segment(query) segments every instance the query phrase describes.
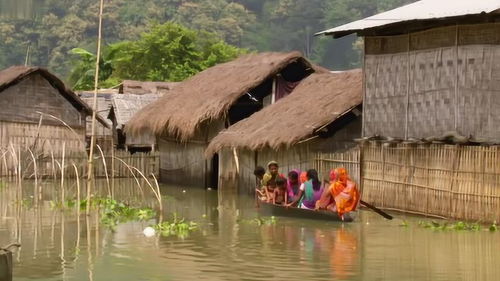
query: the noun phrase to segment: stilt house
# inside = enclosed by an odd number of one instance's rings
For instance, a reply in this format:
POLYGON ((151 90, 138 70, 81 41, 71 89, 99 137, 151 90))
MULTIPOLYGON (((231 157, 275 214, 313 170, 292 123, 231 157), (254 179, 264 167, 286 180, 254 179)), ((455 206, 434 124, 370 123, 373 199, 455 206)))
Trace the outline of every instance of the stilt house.
MULTIPOLYGON (((92 109, 73 92, 65 86, 61 80, 43 68, 36 67, 14 66, 0 71, 0 152, 13 147, 22 151, 29 149, 38 153, 48 155, 52 154, 59 155, 62 150, 63 143, 65 143, 66 153, 75 152, 85 152, 85 118, 92 114, 92 109)), ((100 123, 107 126, 103 119, 97 118, 100 123)))
MULTIPOLYGON (((272 160, 278 161, 282 174, 294 169, 300 169, 304 171, 313 168, 321 168, 315 164, 319 153, 347 153, 358 145, 353 140, 360 137, 361 131, 362 74, 360 70, 345 71, 347 72, 314 74, 305 79, 286 97, 219 133, 211 142, 206 151, 207 157, 219 152, 220 162, 220 178, 230 178, 238 176, 240 187, 246 186, 253 190, 254 177, 253 171, 256 165, 264 165, 272 160)), ((359 165, 355 165, 350 169, 352 174, 359 173, 359 165)), ((321 173, 327 175, 328 171, 319 169, 321 173)))
POLYGON ((423 214, 464 219, 500 220, 500 167, 497 163, 500 156, 498 146, 483 146, 500 142, 500 105, 500 1, 494 0, 471 1, 467 0, 424 0, 319 33, 337 38, 354 33, 364 37, 364 68, 363 136, 371 139, 363 145, 362 162, 364 198, 384 207, 423 214))
POLYGON ((149 130, 156 134, 158 148, 160 152, 160 174, 163 182, 186 184, 210 187, 217 187, 218 172, 218 154, 205 160, 204 153, 210 140, 223 129, 244 119, 287 94, 304 78, 316 71, 326 71, 318 67, 314 67, 296 51, 289 53, 265 53, 244 55, 232 61, 214 66, 186 80, 175 87, 155 102, 147 106, 136 114, 128 124, 126 134, 138 134, 149 130))

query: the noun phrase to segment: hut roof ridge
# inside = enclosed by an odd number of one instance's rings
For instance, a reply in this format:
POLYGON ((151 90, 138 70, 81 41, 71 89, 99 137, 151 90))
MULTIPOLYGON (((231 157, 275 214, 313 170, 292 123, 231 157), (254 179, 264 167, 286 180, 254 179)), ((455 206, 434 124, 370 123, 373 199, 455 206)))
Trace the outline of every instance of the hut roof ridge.
POLYGON ((362 103, 362 73, 360 69, 337 73, 313 73, 299 84, 290 95, 259 111, 219 133, 210 143, 206 151, 206 155, 211 155, 225 147, 238 148, 247 148, 253 150, 257 150, 267 147, 278 149, 283 146, 290 146, 314 134, 316 130, 336 120, 362 103), (273 134, 268 133, 273 130, 273 134))
MULTIPOLYGON (((44 68, 31 66, 12 66, 0 71, 0 92, 18 83, 30 75, 34 73, 39 73, 55 88, 76 108, 84 111, 91 116, 93 109, 86 103, 74 92, 71 89, 67 88, 63 81, 53 74, 44 68)), ((100 116, 96 115, 98 121, 106 127, 109 128, 109 124, 100 116)))
POLYGON ((139 111, 129 122, 126 129, 127 133, 138 134, 142 131, 150 131, 158 135, 166 132, 182 140, 186 140, 195 134, 196 130, 201 123, 219 118, 226 114, 231 106, 243 95, 260 84, 269 77, 279 72, 290 63, 300 60, 308 67, 324 73, 325 69, 314 66, 303 57, 299 51, 284 53, 273 52, 243 55, 232 61, 216 65, 197 74, 177 85, 158 100, 139 111))

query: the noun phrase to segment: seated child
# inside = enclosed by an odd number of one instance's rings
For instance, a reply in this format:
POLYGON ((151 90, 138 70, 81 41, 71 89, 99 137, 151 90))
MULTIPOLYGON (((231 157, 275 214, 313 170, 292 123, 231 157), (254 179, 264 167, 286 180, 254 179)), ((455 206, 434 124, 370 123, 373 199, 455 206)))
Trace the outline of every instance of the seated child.
POLYGON ((272 195, 273 204, 284 205, 288 204, 287 203, 288 197, 287 191, 286 180, 282 177, 278 177, 276 180, 276 188, 274 188, 273 193, 273 197, 272 195))
POLYGON ((254 174, 256 178, 256 186, 255 190, 256 194, 256 197, 261 200, 266 201, 266 194, 264 189, 265 187, 262 182, 263 182, 263 178, 266 171, 262 166, 257 166, 254 171, 254 174))

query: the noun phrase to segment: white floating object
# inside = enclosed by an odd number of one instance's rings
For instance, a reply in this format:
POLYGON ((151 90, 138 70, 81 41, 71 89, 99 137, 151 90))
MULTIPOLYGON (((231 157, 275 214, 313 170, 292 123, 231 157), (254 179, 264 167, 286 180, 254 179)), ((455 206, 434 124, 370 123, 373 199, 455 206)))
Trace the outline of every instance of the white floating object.
POLYGON ((184 193, 186 193, 186 190, 181 191, 184 193))
POLYGON ((146 227, 143 231, 143 234, 147 237, 151 237, 155 235, 155 231, 156 232, 154 228, 150 227, 146 227))

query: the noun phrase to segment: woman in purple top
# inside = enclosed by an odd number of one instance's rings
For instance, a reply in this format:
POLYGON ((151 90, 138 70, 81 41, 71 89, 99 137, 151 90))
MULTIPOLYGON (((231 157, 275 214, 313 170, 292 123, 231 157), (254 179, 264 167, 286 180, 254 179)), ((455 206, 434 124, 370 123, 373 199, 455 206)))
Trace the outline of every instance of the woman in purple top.
POLYGON ((310 209, 315 209, 316 201, 320 200, 323 190, 321 184, 319 180, 317 171, 315 169, 311 169, 307 171, 307 181, 302 184, 299 189, 299 192, 296 199, 291 203, 290 202, 289 206, 296 206, 299 202, 298 206, 301 208, 310 209))
POLYGON ((301 172, 299 169, 293 169, 295 170, 291 170, 288 174, 287 185, 287 190, 289 202, 294 201, 297 196, 299 193, 299 189, 301 184, 299 178, 299 176, 301 172))

